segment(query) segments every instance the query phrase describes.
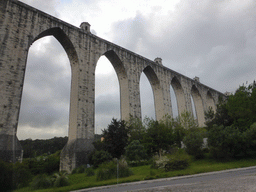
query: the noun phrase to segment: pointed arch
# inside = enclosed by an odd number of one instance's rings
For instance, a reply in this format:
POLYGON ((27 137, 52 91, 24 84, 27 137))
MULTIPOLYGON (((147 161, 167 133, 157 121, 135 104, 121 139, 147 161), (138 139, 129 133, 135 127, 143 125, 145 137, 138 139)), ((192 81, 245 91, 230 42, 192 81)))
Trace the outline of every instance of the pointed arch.
POLYGON ((62 29, 58 27, 54 27, 46 30, 42 32, 37 36, 36 36, 32 42, 32 43, 37 40, 43 37, 52 35, 53 36, 58 40, 63 47, 67 54, 69 58, 70 62, 71 65, 77 63, 78 61, 78 57, 75 49, 73 44, 69 38, 62 29))
POLYGON ((162 89, 160 83, 160 81, 155 72, 151 66, 146 66, 143 71, 148 79, 151 85, 153 92, 154 100, 155 112, 156 116, 156 120, 159 120, 164 117, 165 113, 164 109, 163 94, 162 89))
POLYGON ((199 91, 196 87, 197 86, 193 85, 191 90, 191 94, 194 102, 196 114, 197 116, 197 120, 200 127, 203 127, 204 125, 205 120, 204 117, 204 112, 202 99, 201 95, 199 91))
POLYGON ((120 59, 118 55, 112 50, 105 52, 104 54, 108 60, 109 60, 113 67, 117 75, 119 83, 120 93, 120 103, 121 119, 126 120, 130 119, 129 118, 130 111, 129 110, 129 95, 128 80, 127 73, 123 63, 120 59))
POLYGON ((173 87, 177 101, 178 109, 178 114, 181 115, 185 110, 186 112, 186 105, 184 93, 183 89, 180 83, 180 82, 176 76, 174 77, 173 78, 171 82, 171 86, 173 87))
POLYGON ((42 32, 37 36, 34 38, 31 44, 37 40, 44 37, 49 36, 53 36, 57 39, 64 49, 69 59, 71 67, 71 83, 70 102, 69 123, 69 129, 68 134, 69 142, 72 140, 77 138, 77 123, 78 109, 77 111, 78 103, 78 84, 79 62, 77 53, 73 44, 69 38, 62 29, 58 27, 54 27, 46 30, 42 32))

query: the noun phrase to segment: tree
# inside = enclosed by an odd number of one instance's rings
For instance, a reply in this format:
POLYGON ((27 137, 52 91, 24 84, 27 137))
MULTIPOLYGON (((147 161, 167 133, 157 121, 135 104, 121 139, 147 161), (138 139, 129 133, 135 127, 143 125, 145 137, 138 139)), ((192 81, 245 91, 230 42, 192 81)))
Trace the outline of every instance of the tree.
POLYGON ((171 147, 170 146, 174 144, 173 130, 171 124, 165 124, 165 121, 156 121, 152 119, 147 119, 146 121, 147 127, 147 131, 144 142, 147 149, 148 154, 152 154, 151 155, 156 152, 161 158, 162 152, 163 150, 167 150, 171 147))
POLYGON ((138 118, 135 118, 131 116, 130 117, 130 118, 127 124, 128 132, 128 137, 129 135, 128 142, 130 143, 135 140, 138 140, 140 143, 143 142, 143 139, 146 133, 146 129, 144 125, 143 126, 143 122, 138 118))
POLYGON ((181 147, 181 142, 188 131, 188 130, 193 129, 199 128, 198 127, 198 125, 193 116, 190 112, 184 112, 175 119, 174 124, 174 130, 173 128, 174 134, 174 139, 176 144, 180 149, 181 147))
POLYGON ((244 86, 240 86, 236 91, 234 95, 229 96, 227 103, 227 107, 228 113, 234 120, 234 125, 235 125, 240 128, 239 129, 244 131, 245 130, 249 128, 256 120, 256 108, 255 110, 256 104, 256 86, 255 81, 254 83, 248 86, 249 87, 244 86))
POLYGON ((137 140, 133 140, 126 148, 126 158, 130 161, 140 162, 142 160, 146 159, 146 151, 144 147, 140 142, 140 141, 137 140))
POLYGON ((126 127, 125 121, 121 120, 117 121, 119 120, 113 118, 111 122, 108 126, 108 128, 103 130, 103 139, 104 137, 103 143, 105 150, 106 150, 115 158, 120 158, 125 152, 125 147, 127 146, 128 140, 128 131, 126 127))
POLYGON ((193 155, 196 158, 202 158, 203 156, 203 149, 202 151, 203 143, 203 136, 202 132, 201 132, 197 129, 191 129, 186 135, 183 140, 184 143, 186 147, 185 149, 186 151, 189 155, 193 155))

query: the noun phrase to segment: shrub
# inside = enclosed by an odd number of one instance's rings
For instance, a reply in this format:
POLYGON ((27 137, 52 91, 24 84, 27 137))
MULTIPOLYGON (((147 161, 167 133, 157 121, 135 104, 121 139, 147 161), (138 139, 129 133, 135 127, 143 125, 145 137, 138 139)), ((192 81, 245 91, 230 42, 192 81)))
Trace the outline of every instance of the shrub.
POLYGON ((151 167, 151 168, 160 169, 164 168, 167 163, 169 160, 170 159, 166 156, 160 156, 162 157, 157 156, 154 156, 153 159, 153 163, 151 167))
POLYGON ((208 144, 211 156, 217 159, 227 159, 234 158, 240 156, 244 156, 246 152, 246 147, 243 134, 239 131, 239 129, 232 125, 232 126, 225 127, 221 126, 214 126, 208 130, 208 144))
POLYGON ((203 137, 202 133, 194 129, 188 132, 184 138, 183 141, 186 147, 185 148, 185 149, 188 154, 193 156, 198 159, 203 157, 203 149, 202 151, 203 143, 203 137))
POLYGON ((130 161, 134 161, 134 163, 139 163, 143 160, 145 160, 147 155, 146 152, 145 148, 144 147, 140 142, 139 140, 135 140, 131 142, 126 148, 126 158, 130 161))
POLYGON ((95 174, 94 170, 92 169, 94 168, 89 168, 85 169, 86 176, 94 176, 95 174))
POLYGON ((253 124, 252 124, 250 128, 245 132, 244 133, 244 137, 246 145, 247 150, 246 153, 247 156, 254 157, 256 156, 256 123, 255 123, 253 124))
POLYGON ((98 151, 97 150, 95 151, 91 154, 90 163, 96 168, 101 164, 107 161, 108 161, 112 160, 112 156, 106 151, 102 150, 98 151))
POLYGON ((15 188, 20 188, 28 186, 30 182, 32 179, 32 175, 28 167, 28 166, 23 163, 20 163, 18 162, 14 164, 13 169, 13 184, 15 188))
POLYGON ((12 165, 9 163, 3 162, 5 161, 0 160, 0 191, 8 191, 12 189, 12 165))
POLYGON ((46 176, 48 175, 42 174, 44 175, 39 175, 35 177, 31 184, 31 188, 35 190, 38 189, 45 189, 51 187, 52 185, 51 179, 48 177, 46 176))
MULTIPOLYGON (((98 171, 96 175, 96 180, 99 181, 106 180, 110 179, 117 178, 117 160, 113 161, 100 165, 98 171)), ((118 173, 118 177, 127 177, 131 175, 132 175, 132 171, 129 168, 126 161, 122 159, 123 160, 118 161, 118 165, 119 169, 118 173)))
POLYGON ((55 173, 53 176, 53 180, 52 178, 53 184, 53 186, 56 187, 68 186, 69 185, 69 181, 67 176, 67 172, 62 173, 62 172, 60 173, 55 173))
POLYGON ((187 168, 189 165, 190 158, 189 155, 188 155, 181 150, 178 151, 178 152, 174 154, 169 156, 169 160, 166 164, 165 167, 165 171, 179 170, 187 168))

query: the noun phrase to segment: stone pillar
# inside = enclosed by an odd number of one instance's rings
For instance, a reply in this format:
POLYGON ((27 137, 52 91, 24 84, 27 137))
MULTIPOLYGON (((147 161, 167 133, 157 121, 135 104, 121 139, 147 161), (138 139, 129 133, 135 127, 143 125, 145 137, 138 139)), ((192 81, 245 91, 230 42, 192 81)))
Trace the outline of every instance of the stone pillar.
POLYGON ((94 136, 95 94, 95 67, 98 60, 100 56, 96 52, 95 46, 90 39, 91 37, 84 34, 84 36, 81 40, 84 47, 78 48, 77 54, 78 53, 79 62, 71 66, 72 70, 71 94, 70 103, 69 139, 68 142, 64 148, 61 153, 61 159, 60 170, 65 170, 71 172, 75 168, 84 165, 88 164, 88 157, 94 148, 93 146, 94 136))
POLYGON ((12 4, 8 1, 1 1, 0 4, 1 9, 0 22, 0 36, 1 34, 0 43, 0 114, 0 158, 6 161, 11 162, 15 162, 22 159, 22 148, 16 136, 20 105, 24 78, 25 68, 28 50, 29 44, 28 46, 29 38, 27 32, 24 27, 23 29, 18 28, 21 21, 14 19, 12 15, 7 11, 8 7, 12 4))

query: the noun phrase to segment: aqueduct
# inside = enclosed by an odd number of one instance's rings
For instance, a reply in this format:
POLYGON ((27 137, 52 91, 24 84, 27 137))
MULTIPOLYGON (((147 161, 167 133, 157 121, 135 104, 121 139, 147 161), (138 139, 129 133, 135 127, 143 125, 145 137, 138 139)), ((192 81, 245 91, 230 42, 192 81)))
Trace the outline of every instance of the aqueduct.
POLYGON ((29 49, 32 43, 41 38, 50 35, 55 37, 61 44, 67 53, 71 66, 71 88, 68 142, 61 154, 61 162, 60 169, 69 171, 82 164, 86 163, 87 159, 87 155, 93 148, 92 143, 94 138, 95 82, 95 69, 98 59, 104 54, 112 64, 116 72, 120 86, 121 118, 125 120, 131 116, 141 118, 140 90, 139 85, 141 73, 145 73, 152 87, 154 99, 156 119, 158 120, 167 114, 172 115, 172 111, 170 91, 170 86, 172 86, 175 92, 177 100, 179 114, 186 110, 192 112, 191 95, 193 98, 198 122, 200 126, 204 126, 204 111, 211 107, 215 109, 219 97, 223 94, 209 87, 202 84, 196 79, 191 79, 185 76, 163 66, 160 57, 152 61, 128 50, 96 36, 90 33, 90 27, 89 23, 84 23, 78 28, 23 3, 16 0, 1 0, 0 4, 0 95, 0 158, 6 161, 16 162, 21 156, 22 149, 16 135, 27 57, 29 49))

